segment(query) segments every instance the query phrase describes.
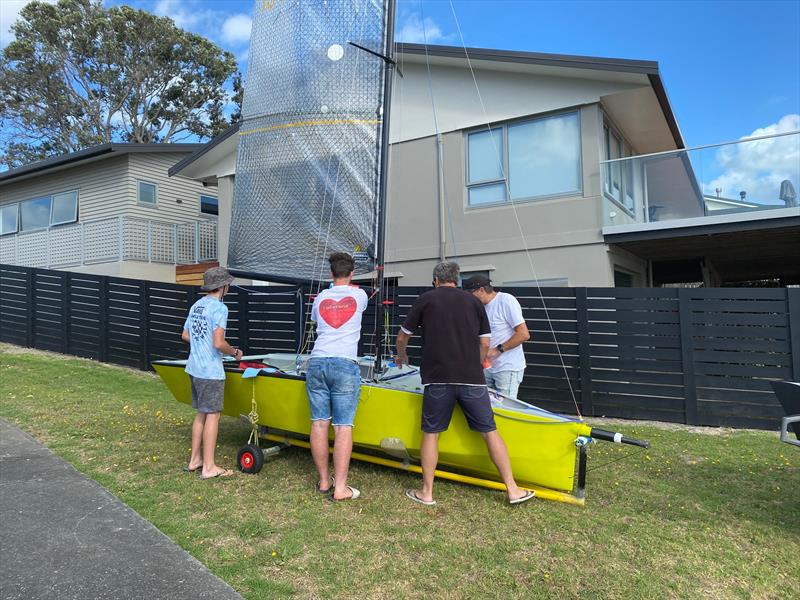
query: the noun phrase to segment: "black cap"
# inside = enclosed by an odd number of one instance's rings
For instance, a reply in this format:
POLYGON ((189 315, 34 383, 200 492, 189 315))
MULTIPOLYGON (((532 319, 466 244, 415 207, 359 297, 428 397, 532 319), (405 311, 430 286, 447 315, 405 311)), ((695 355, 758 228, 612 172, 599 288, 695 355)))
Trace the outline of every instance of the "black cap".
POLYGON ((491 285, 491 280, 486 275, 477 274, 462 280, 462 289, 466 291, 473 291, 483 287, 491 285))

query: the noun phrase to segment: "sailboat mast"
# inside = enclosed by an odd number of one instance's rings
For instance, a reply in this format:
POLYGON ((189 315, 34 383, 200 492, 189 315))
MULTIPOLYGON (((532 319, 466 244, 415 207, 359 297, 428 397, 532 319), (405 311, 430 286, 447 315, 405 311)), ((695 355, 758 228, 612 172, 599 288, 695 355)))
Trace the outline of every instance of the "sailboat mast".
POLYGON ((394 39, 396 0, 388 0, 387 7, 384 57, 389 58, 384 63, 384 90, 382 111, 380 169, 380 181, 378 193, 378 229, 376 255, 377 283, 378 292, 376 300, 375 323, 375 338, 376 356, 374 373, 379 373, 381 369, 382 349, 382 337, 387 334, 385 330, 386 299, 384 292, 387 201, 387 187, 389 167, 389 137, 390 111, 394 70, 394 39))

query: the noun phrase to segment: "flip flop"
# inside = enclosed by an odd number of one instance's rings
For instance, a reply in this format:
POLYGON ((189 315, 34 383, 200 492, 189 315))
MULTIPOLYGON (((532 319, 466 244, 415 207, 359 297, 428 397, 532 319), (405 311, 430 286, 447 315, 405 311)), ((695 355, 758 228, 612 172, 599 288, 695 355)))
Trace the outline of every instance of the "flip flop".
POLYGON ((350 486, 346 486, 351 492, 351 496, 345 498, 337 499, 331 494, 328 499, 332 502, 339 502, 357 499, 360 497, 360 491, 355 488, 350 486))
POLYGON ((200 479, 205 480, 212 479, 220 477, 228 477, 234 475, 234 471, 227 469, 223 469, 216 474, 206 477, 201 475, 200 479))
POLYGON ((184 466, 182 470, 185 472, 190 473, 197 473, 197 472, 202 470, 202 465, 199 465, 199 466, 192 469, 187 466, 184 466))
POLYGON ((405 496, 413 501, 426 506, 432 506, 436 505, 436 500, 426 501, 424 500, 417 495, 416 490, 410 488, 405 490, 405 496))
POLYGON ((330 486, 328 489, 324 490, 321 489, 321 481, 317 486, 317 492, 323 494, 330 494, 332 491, 335 485, 335 479, 334 475, 329 477, 330 481, 330 486))
POLYGON ((509 500, 509 504, 514 505, 523 503, 528 501, 535 497, 535 491, 528 491, 525 495, 519 498, 513 500, 509 500))

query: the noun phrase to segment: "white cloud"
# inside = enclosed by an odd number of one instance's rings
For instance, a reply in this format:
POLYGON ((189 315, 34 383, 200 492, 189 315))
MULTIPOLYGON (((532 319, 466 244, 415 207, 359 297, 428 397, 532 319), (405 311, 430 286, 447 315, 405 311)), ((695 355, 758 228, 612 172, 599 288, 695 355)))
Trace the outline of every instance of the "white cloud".
MULTIPOLYGON (((17 21, 20 12, 24 6, 28 4, 31 0, 0 0, 0 48, 4 47, 14 39, 11 29, 12 24, 17 21)), ((50 4, 55 4, 57 0, 43 0, 50 4)))
POLYGON ((237 14, 227 18, 223 24, 222 29, 222 39, 226 42, 233 45, 249 44, 252 25, 252 20, 250 16, 243 14, 237 14))
POLYGON ((171 18, 179 28, 200 33, 211 28, 219 20, 220 15, 217 11, 209 9, 201 8, 205 3, 200 3, 183 0, 159 0, 153 11, 154 14, 171 18))
POLYGON ((423 19, 419 13, 413 12, 404 17, 400 26, 396 33, 397 40, 401 42, 414 43, 433 43, 446 40, 449 36, 444 35, 440 27, 430 18, 426 17, 423 19))
MULTIPOLYGON (((800 192, 800 134, 741 143, 722 147, 716 154, 715 165, 723 171, 721 175, 705 185, 704 193, 714 195, 717 188, 722 189, 721 196, 735 199, 739 199, 741 191, 746 191, 746 200, 764 204, 784 205, 779 196, 781 181, 790 180, 795 190, 800 192)), ((790 114, 784 116, 776 123, 755 130, 751 134, 739 139, 771 135, 800 130, 800 114, 790 114)))

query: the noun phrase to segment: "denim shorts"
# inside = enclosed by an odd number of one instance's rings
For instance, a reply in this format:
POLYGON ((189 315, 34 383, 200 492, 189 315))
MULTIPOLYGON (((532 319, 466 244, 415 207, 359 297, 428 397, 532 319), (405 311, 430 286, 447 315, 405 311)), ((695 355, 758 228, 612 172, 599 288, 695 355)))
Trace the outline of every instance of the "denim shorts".
POLYGON ((495 422, 487 387, 474 385, 444 384, 430 384, 425 386, 423 397, 422 420, 422 431, 426 433, 439 433, 448 429, 456 402, 460 405, 470 428, 474 431, 485 433, 496 430, 495 422))
POLYGON ((517 399, 518 391, 524 375, 524 369, 517 371, 513 370, 499 371, 494 373, 489 370, 484 371, 487 386, 491 389, 495 390, 503 396, 513 399, 517 399))
POLYGON ((360 393, 361 382, 360 369, 357 363, 349 359, 336 357, 319 357, 310 359, 306 379, 306 387, 310 405, 312 421, 323 420, 332 420, 333 426, 353 426, 360 393))

